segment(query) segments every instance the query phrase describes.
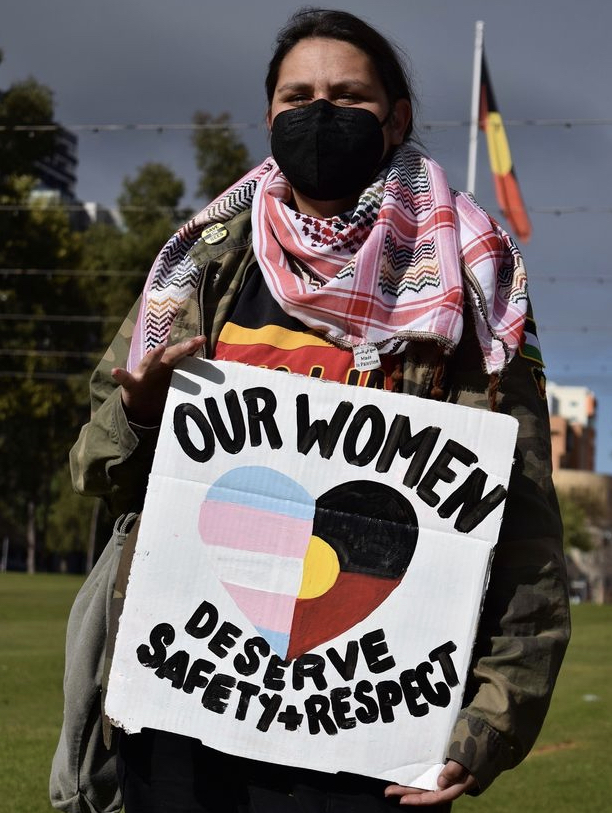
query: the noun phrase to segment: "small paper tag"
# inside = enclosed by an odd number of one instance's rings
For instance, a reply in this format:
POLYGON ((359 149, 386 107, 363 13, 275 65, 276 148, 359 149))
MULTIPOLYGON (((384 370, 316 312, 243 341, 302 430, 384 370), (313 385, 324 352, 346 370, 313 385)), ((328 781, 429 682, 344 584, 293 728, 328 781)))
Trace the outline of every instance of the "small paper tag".
POLYGON ((371 344, 361 344, 353 347, 353 351, 355 364, 355 368, 360 371, 365 371, 377 369, 380 367, 380 358, 379 353, 375 345, 371 344))

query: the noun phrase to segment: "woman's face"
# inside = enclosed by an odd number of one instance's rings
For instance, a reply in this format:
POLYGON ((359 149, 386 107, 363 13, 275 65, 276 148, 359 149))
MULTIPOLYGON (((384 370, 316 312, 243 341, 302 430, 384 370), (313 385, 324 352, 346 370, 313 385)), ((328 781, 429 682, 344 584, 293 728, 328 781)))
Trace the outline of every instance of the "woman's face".
POLYGON ((343 41, 324 38, 303 39, 295 45, 282 61, 275 90, 268 115, 268 123, 270 127, 276 115, 283 111, 304 106, 321 99, 340 106, 363 108, 375 114, 380 122, 389 117, 383 128, 385 152, 391 147, 401 144, 411 116, 410 103, 405 98, 398 101, 391 116, 390 104, 385 89, 371 60, 367 54, 351 44, 343 41))

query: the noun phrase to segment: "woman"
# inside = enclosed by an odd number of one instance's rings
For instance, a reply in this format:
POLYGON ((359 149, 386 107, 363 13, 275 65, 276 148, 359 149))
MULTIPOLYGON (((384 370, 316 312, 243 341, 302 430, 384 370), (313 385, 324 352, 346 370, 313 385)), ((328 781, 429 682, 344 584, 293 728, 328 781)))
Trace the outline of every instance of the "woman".
POLYGON ((520 419, 519 439, 505 516, 475 650, 464 706, 450 740, 446 763, 434 792, 353 776, 339 776, 262 764, 217 753, 183 737, 154 732, 119 737, 119 764, 127 811, 382 810, 397 803, 447 809, 460 794, 482 792, 500 772, 517 764, 527 753, 539 732, 569 635, 566 589, 558 511, 550 479, 549 432, 540 365, 520 350, 528 311, 524 270, 515 244, 469 197, 449 190, 442 169, 407 144, 412 132, 412 93, 399 59, 387 41, 358 18, 341 11, 309 10, 296 14, 279 34, 266 81, 272 157, 220 197, 175 235, 158 257, 142 295, 92 379, 92 416, 71 453, 74 482, 79 492, 103 496, 116 514, 140 511, 172 368, 190 354, 279 368, 511 413, 520 419), (292 352, 287 335, 318 337, 308 352, 292 352))

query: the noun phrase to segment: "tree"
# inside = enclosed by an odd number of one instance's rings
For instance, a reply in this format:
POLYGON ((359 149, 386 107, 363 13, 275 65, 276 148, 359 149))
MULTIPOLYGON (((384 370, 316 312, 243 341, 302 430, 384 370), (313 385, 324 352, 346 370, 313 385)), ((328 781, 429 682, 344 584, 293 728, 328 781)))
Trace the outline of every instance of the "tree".
POLYGON ((109 538, 113 524, 113 518, 109 515, 100 499, 92 497, 86 498, 76 494, 72 487, 68 461, 56 471, 51 483, 51 496, 46 539, 48 550, 52 551, 66 569, 90 572, 96 558, 96 553, 100 551, 109 538))
POLYGON ((53 99, 50 89, 30 78, 12 85, 6 93, 0 93, 0 126, 5 129, 0 131, 0 180, 10 176, 30 174, 35 162, 52 154, 56 144, 56 134, 54 129, 31 130, 13 128, 25 125, 36 126, 46 126, 53 125, 53 99))
POLYGON ((189 213, 178 206, 184 191, 184 183, 165 166, 158 163, 147 163, 139 169, 135 177, 125 177, 118 201, 125 228, 121 230, 109 225, 96 224, 84 234, 82 267, 93 271, 124 271, 126 275, 113 277, 110 285, 107 279, 99 278, 98 283, 90 286, 92 297, 90 305, 93 312, 106 316, 107 320, 102 335, 102 344, 106 348, 117 328, 117 323, 111 319, 125 316, 142 288, 151 265, 159 250, 179 225, 188 219, 189 213))
MULTIPOLYGON (((86 353, 92 342, 91 333, 70 316, 82 313, 84 295, 77 281, 69 275, 41 274, 34 276, 25 273, 7 278, 0 291, 5 308, 0 323, 0 347, 2 351, 2 376, 4 384, 0 393, 0 451, 3 461, 0 474, 0 516, 14 527, 25 527, 28 544, 28 570, 34 570, 37 537, 43 538, 49 502, 50 482, 60 460, 64 459, 74 423, 79 420, 78 379, 71 379, 70 374, 82 371, 89 363, 86 353), (76 347, 82 354, 73 358, 76 347)), ((19 225, 0 245, 0 268, 66 269, 76 264, 79 248, 78 237, 71 233, 66 212, 32 204, 26 207, 28 182, 24 176, 12 180, 15 200, 23 205, 14 219, 19 225)))
POLYGON ((64 458, 70 430, 77 417, 76 383, 67 374, 85 368, 87 358, 75 359, 75 367, 69 368, 67 362, 75 347, 86 353, 91 337, 69 315, 81 313, 84 300, 79 283, 68 275, 27 274, 26 269, 70 269, 78 260, 79 238, 71 232, 67 215, 64 211, 41 203, 33 203, 31 196, 36 174, 36 162, 52 153, 55 142, 53 131, 21 131, 17 125, 48 125, 54 120, 51 90, 31 79, 15 84, 0 96, 0 123, 4 128, 0 133, 0 269, 24 269, 20 275, 3 275, 0 281, 0 299, 3 303, 3 313, 0 319, 0 341, 3 386, 0 391, 0 452, 3 462, 0 472, 0 518, 2 529, 9 529, 27 540, 29 570, 34 570, 37 538, 43 538, 49 506, 50 483, 59 461, 64 458))
POLYGON ((194 124, 205 127, 194 131, 192 140, 196 153, 196 163, 200 174, 196 195, 213 199, 245 174, 251 166, 251 160, 247 148, 237 136, 231 125, 231 116, 226 111, 215 117, 204 111, 196 111, 193 117, 194 124))
MULTIPOLYGON (((102 353, 141 288, 152 261, 165 241, 190 214, 178 207, 185 187, 165 165, 148 163, 125 181, 118 201, 125 228, 96 224, 81 236, 71 231, 67 213, 56 206, 32 202, 32 191, 36 182, 37 162, 54 154, 56 139, 53 124, 53 99, 51 91, 32 78, 12 85, 0 99, 0 269, 23 269, 17 274, 0 273, 0 300, 4 304, 0 322, 0 345, 3 385, 0 389, 0 536, 10 535, 11 543, 28 541, 28 569, 34 570, 37 548, 40 561, 43 547, 62 555, 92 547, 96 526, 105 527, 109 517, 99 515, 97 502, 74 500, 66 463, 67 453, 88 413, 87 380, 95 359, 102 353), (92 272, 84 276, 58 273, 79 268, 92 272), (46 269, 45 273, 30 274, 26 269, 46 269), (25 124, 43 129, 20 129, 25 124)), ((246 172, 250 162, 246 149, 234 135, 227 114, 214 118, 203 112, 195 117, 198 122, 225 126, 200 132, 194 140, 200 172, 200 193, 213 196, 246 172)))
POLYGON ((178 209, 179 202, 184 193, 184 182, 176 177, 170 169, 163 164, 150 162, 142 166, 134 178, 126 177, 123 182, 123 189, 118 199, 119 206, 127 231, 140 238, 146 237, 150 230, 152 224, 162 224, 164 228, 172 227, 179 216, 178 209))
POLYGON ((589 551, 592 547, 592 537, 590 532, 586 513, 578 502, 571 497, 559 492, 558 497, 564 529, 564 549, 576 548, 583 551, 589 551))
MULTIPOLYGON (((103 321, 95 342, 95 360, 101 356, 118 328, 118 322, 125 316, 142 287, 151 264, 164 242, 189 215, 178 207, 185 186, 165 165, 150 163, 141 167, 134 177, 125 177, 118 201, 122 215, 123 228, 98 223, 84 232, 80 267, 90 272, 83 280, 88 299, 82 310, 103 321)), ((50 483, 50 506, 47 527, 47 547, 63 560, 77 562, 89 569, 92 565, 97 547, 108 539, 111 523, 99 500, 82 498, 74 495, 67 466, 61 465, 55 471, 50 483)), ((71 444, 75 441, 77 428, 87 419, 85 409, 80 421, 73 425, 71 444)), ((88 396, 86 392, 82 402, 87 403, 88 396)))

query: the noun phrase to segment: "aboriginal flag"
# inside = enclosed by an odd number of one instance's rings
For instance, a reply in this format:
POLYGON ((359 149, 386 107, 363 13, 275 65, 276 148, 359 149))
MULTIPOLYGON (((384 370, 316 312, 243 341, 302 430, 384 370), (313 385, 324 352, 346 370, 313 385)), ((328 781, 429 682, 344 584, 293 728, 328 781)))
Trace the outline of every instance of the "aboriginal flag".
POLYGON ((481 70, 479 124, 486 134, 490 165, 494 180, 495 193, 499 205, 512 230, 520 240, 527 241, 531 235, 531 225, 520 190, 515 172, 502 118, 496 103, 487 67, 485 56, 483 51, 481 70))

